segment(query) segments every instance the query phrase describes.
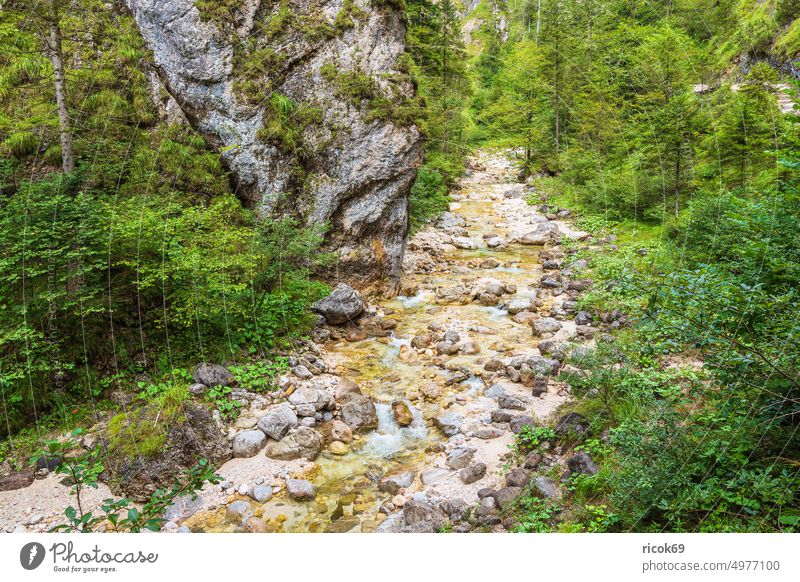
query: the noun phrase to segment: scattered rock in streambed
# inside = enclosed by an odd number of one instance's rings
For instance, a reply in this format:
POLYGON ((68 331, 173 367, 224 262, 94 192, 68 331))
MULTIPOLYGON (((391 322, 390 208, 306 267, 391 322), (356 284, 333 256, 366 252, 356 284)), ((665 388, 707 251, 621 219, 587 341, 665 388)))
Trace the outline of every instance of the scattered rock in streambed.
POLYGON ((269 485, 257 485, 250 489, 248 494, 256 501, 260 503, 265 503, 271 499, 273 494, 273 488, 269 485))
POLYGON ((298 418, 293 409, 288 404, 284 403, 271 409, 258 420, 257 427, 269 437, 278 441, 284 438, 289 431, 298 425, 298 418))
POLYGON ((227 386, 235 382, 233 375, 228 369, 221 365, 206 363, 197 364, 193 372, 193 378, 194 382, 208 387, 227 386))
POLYGON ((238 525, 241 525, 253 516, 254 512, 254 508, 250 502, 242 500, 237 500, 227 505, 225 512, 225 519, 230 523, 238 525))
POLYGON ((449 452, 446 458, 445 464, 452 469, 456 470, 466 468, 471 461, 477 449, 475 447, 467 446, 459 446, 449 452))
POLYGON ((342 396, 341 407, 341 418, 343 422, 356 432, 377 428, 378 424, 377 412, 374 404, 369 398, 357 393, 349 393, 342 396))
POLYGON ((434 417, 434 423, 441 432, 447 436, 452 436, 461 432, 464 421, 463 414, 452 412, 438 415, 439 416, 434 417))
POLYGON ((234 436, 233 443, 233 456, 239 458, 253 457, 263 448, 266 442, 267 438, 262 430, 246 430, 238 433, 234 436))
POLYGON ((270 441, 267 446, 265 453, 267 457, 280 460, 292 460, 302 458, 312 461, 318 457, 322 449, 323 438, 319 432, 312 428, 303 426, 299 426, 291 431, 285 438, 280 441, 270 441))
POLYGON ((353 438, 353 431, 348 425, 340 420, 336 419, 332 421, 331 428, 331 438, 335 441, 340 441, 346 444, 352 442, 353 438))
POLYGON ((396 422, 399 426, 404 427, 410 425, 413 421, 413 415, 408 405, 403 401, 393 401, 391 405, 392 412, 396 422))
POLYGON ((550 333, 554 333, 558 331, 562 328, 561 322, 551 317, 546 317, 533 321, 532 327, 534 335, 539 336, 550 333))
POLYGON ((339 325, 354 320, 364 312, 365 308, 365 304, 360 294, 350 286, 344 283, 340 283, 331 294, 313 304, 311 309, 323 316, 328 324, 333 325, 339 325))
POLYGON ((385 492, 395 495, 402 489, 408 488, 413 483, 415 476, 415 472, 408 470, 398 470, 387 474, 379 480, 379 490, 385 492))
POLYGON ((286 479, 286 491, 289 498, 298 501, 312 501, 316 496, 316 488, 310 481, 298 479, 286 479))
POLYGON ((303 417, 313 417, 319 412, 325 410, 332 410, 334 406, 334 400, 332 394, 325 390, 319 390, 310 386, 304 386, 294 391, 288 398, 289 402, 293 405, 298 416, 303 417))
POLYGON ((466 484, 471 484, 477 482, 485 476, 487 471, 487 467, 485 463, 481 462, 477 462, 470 465, 460 471, 459 476, 462 482, 466 484))

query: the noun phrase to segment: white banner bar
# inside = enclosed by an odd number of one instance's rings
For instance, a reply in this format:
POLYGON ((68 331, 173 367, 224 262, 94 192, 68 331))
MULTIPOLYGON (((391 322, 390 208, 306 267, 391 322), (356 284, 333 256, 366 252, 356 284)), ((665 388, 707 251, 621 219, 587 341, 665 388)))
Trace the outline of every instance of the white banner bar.
POLYGON ((377 534, 373 535, 315 534, 97 534, 75 535, 53 534, 7 534, 0 537, 0 568, 4 580, 56 580, 86 578, 141 582, 145 579, 220 580, 310 580, 314 577, 324 581, 417 582, 444 579, 461 582, 516 579, 573 581, 583 578, 622 581, 633 580, 800 580, 800 534, 663 534, 377 534))

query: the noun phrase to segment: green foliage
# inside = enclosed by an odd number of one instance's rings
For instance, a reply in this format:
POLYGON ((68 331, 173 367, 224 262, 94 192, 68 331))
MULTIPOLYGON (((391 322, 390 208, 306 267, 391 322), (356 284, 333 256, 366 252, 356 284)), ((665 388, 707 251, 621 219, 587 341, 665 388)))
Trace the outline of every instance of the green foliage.
POLYGON ((241 365, 229 366, 229 369, 240 387, 253 392, 266 392, 275 390, 277 387, 274 382, 276 376, 288 370, 288 358, 279 356, 267 361, 258 361, 241 365))
POLYGON ((551 441, 555 438, 555 432, 552 428, 539 426, 535 427, 525 424, 515 438, 515 449, 523 453, 526 453, 536 449, 544 442, 551 441))
POLYGON ((518 500, 514 508, 517 524, 510 530, 515 533, 546 533, 554 530, 556 519, 561 507, 557 504, 547 500, 536 497, 525 495, 518 500))
POLYGON ((60 460, 55 470, 56 474, 65 475, 71 482, 71 493, 75 496, 77 508, 69 505, 64 512, 68 523, 57 526, 52 530, 79 533, 91 532, 104 523, 108 523, 113 531, 124 532, 159 531, 165 521, 162 516, 164 510, 179 498, 187 495, 194 498, 205 483, 218 483, 221 479, 203 458, 197 464, 176 478, 173 486, 169 489, 157 489, 140 508, 124 498, 103 500, 98 513, 84 508, 83 493, 89 488, 97 488, 99 476, 105 469, 99 458, 99 450, 82 450, 78 440, 83 431, 76 430, 62 439, 49 441, 35 455, 34 462, 41 457, 60 460))

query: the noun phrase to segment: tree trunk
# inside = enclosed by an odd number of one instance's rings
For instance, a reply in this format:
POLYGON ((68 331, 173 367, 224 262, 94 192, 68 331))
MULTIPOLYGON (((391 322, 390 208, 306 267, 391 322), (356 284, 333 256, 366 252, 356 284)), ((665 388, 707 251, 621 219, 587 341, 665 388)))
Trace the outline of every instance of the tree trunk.
POLYGON ((59 123, 62 161, 62 169, 65 174, 74 171, 74 159, 72 143, 72 135, 66 99, 64 67, 62 53, 62 39, 59 12, 57 7, 56 0, 49 0, 51 15, 48 47, 54 72, 54 85, 59 123))

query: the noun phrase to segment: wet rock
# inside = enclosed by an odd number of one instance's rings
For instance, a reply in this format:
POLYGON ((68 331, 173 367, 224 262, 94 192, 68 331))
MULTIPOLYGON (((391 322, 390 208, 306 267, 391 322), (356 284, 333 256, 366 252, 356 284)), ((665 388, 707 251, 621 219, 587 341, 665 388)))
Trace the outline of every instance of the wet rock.
POLYGON ((316 487, 310 482, 306 480, 296 479, 286 479, 286 490, 288 497, 296 501, 312 501, 316 496, 316 487))
POLYGON ((470 239, 466 237, 453 237, 452 242, 453 246, 459 249, 468 250, 473 250, 478 248, 477 243, 470 239))
POLYGON ((597 473, 598 469, 596 465, 585 451, 580 451, 570 457, 567 461, 567 466, 571 475, 581 475, 579 474, 593 475, 597 473))
POLYGON ((478 266, 482 269, 493 269, 499 266, 500 262, 496 259, 491 257, 482 260, 478 266))
POLYGON ((333 454, 339 456, 346 455, 350 450, 347 444, 340 441, 332 441, 328 447, 328 450, 333 454))
POLYGON ((580 436, 587 433, 590 426, 588 420, 583 416, 576 412, 571 412, 562 416, 558 421, 555 427, 555 431, 557 435, 562 437, 569 436, 571 437, 580 436))
POLYGON ((344 423, 351 427, 352 430, 356 432, 377 428, 378 422, 377 414, 374 403, 368 398, 360 394, 351 393, 344 396, 341 408, 341 418, 344 423))
POLYGON ((435 292, 437 300, 443 303, 465 303, 471 300, 471 291, 461 283, 450 286, 437 288, 435 292))
POLYGON ((275 440, 281 440, 291 429, 296 427, 298 423, 298 419, 296 414, 288 404, 281 404, 271 409, 258 420, 257 427, 269 437, 275 440))
POLYGON ((402 489, 408 488, 413 482, 416 474, 412 471, 406 470, 400 470, 398 471, 394 471, 384 476, 379 483, 379 490, 385 492, 395 495, 402 489))
POLYGON ((361 329, 350 329, 345 336, 345 340, 352 343, 362 341, 368 338, 368 333, 361 329))
POLYGON ((447 436, 453 436, 461 432, 461 428, 465 419, 462 414, 451 412, 453 413, 445 413, 435 417, 434 422, 441 432, 447 436))
POLYGON ((562 324, 554 318, 546 317, 537 320, 533 322, 532 327, 534 335, 540 336, 549 333, 554 333, 562 328, 562 324))
POLYGON ((434 338, 433 334, 429 333, 422 333, 412 338, 411 342, 411 346, 416 349, 424 349, 433 344, 434 338))
POLYGON ((497 358, 491 358, 484 366, 484 370, 494 372, 503 371, 505 368, 505 363, 501 359, 497 358))
POLYGON ((266 441, 266 436, 261 430, 246 430, 236 434, 233 440, 233 456, 241 458, 253 457, 263 448, 266 441))
POLYGON ((438 399, 441 395, 442 389, 440 385, 436 383, 432 382, 425 382, 421 388, 421 393, 423 397, 427 400, 434 400, 438 399))
POLYGON ((561 492, 557 484, 550 478, 543 476, 537 476, 531 483, 531 489, 534 495, 542 498, 555 500, 561 498, 561 492))
POLYGON ((440 355, 456 355, 459 351, 459 346, 453 343, 446 341, 441 341, 436 344, 436 352, 440 355))
POLYGON ((253 516, 254 509, 251 503, 243 500, 237 500, 228 505, 225 510, 225 519, 230 523, 241 525, 253 516))
POLYGON ((269 529, 266 523, 261 519, 257 517, 250 517, 245 524, 245 528, 248 533, 267 533, 269 529))
POLYGON ((530 477, 528 473, 522 469, 516 468, 518 469, 512 469, 506 476, 506 485, 510 487, 518 487, 523 488, 528 486, 530 479, 530 477))
POLYGON ((445 462, 448 467, 455 470, 462 469, 468 466, 471 461, 476 450, 474 447, 461 446, 454 449, 448 454, 445 462))
POLYGON ((544 288, 548 288, 553 289, 560 287, 560 281, 556 277, 552 276, 545 276, 540 279, 539 285, 544 288))
POLYGON ((282 460, 292 460, 300 458, 304 458, 310 461, 315 460, 322 450, 322 436, 319 432, 312 428, 303 426, 299 426, 291 432, 282 440, 278 442, 270 441, 266 449, 266 456, 272 458, 282 460))
POLYGON ((404 401, 393 401, 391 406, 394 417, 399 426, 404 427, 410 425, 413 421, 413 416, 409 407, 404 401))
POLYGON ((510 421, 509 426, 510 430, 515 434, 517 434, 521 432, 524 426, 534 426, 534 422, 532 417, 527 415, 523 415, 521 416, 517 416, 510 421))
POLYGON ((358 316, 362 314, 365 308, 365 304, 360 294, 350 286, 344 283, 340 283, 331 294, 312 305, 311 309, 324 317, 328 324, 334 325, 338 325, 355 320, 358 316))
POLYGON ((346 424, 338 419, 333 421, 331 427, 331 439, 345 443, 350 443, 353 439, 353 430, 346 424))
POLYGON ((487 467, 485 463, 478 462, 468 466, 460 471, 459 476, 462 482, 466 484, 471 484, 480 480, 486 475, 487 467))
POLYGON ((235 382, 233 375, 228 369, 221 365, 206 363, 200 363, 195 368, 193 372, 193 378, 194 382, 210 387, 223 386, 227 386, 235 382))

